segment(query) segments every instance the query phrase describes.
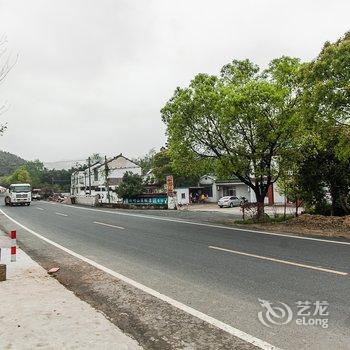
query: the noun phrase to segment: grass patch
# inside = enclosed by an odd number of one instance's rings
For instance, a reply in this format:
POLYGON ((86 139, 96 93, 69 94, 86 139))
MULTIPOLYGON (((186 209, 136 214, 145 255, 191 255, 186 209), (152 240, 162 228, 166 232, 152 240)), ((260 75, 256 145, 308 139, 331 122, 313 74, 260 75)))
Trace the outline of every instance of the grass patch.
POLYGON ((282 214, 277 214, 272 217, 271 217, 266 214, 265 214, 264 218, 260 219, 254 218, 250 218, 243 220, 235 220, 234 223, 237 224, 249 225, 250 224, 258 224, 256 223, 263 224, 275 224, 285 222, 293 218, 295 216, 290 214, 289 214, 285 216, 282 214))

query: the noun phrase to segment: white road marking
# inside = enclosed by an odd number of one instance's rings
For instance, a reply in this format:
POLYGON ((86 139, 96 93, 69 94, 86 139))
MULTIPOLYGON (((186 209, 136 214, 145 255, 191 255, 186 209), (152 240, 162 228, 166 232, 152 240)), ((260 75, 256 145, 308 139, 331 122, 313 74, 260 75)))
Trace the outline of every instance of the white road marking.
POLYGON ((300 236, 281 233, 269 232, 257 230, 252 230, 240 228, 221 225, 217 225, 205 223, 201 223, 190 221, 161 217, 140 214, 124 213, 117 211, 100 210, 98 209, 88 208, 71 205, 63 204, 59 203, 47 202, 48 204, 57 205, 65 205, 75 209, 93 211, 100 212, 117 215, 130 216, 139 217, 147 219, 165 221, 187 224, 201 226, 210 227, 228 230, 239 231, 251 233, 259 233, 264 235, 285 237, 288 238, 315 241, 325 243, 337 244, 346 245, 350 245, 350 242, 339 241, 329 240, 318 238, 306 237, 300 236))
POLYGON ((40 207, 36 207, 37 209, 43 211, 44 209, 40 207))
POLYGON ((95 221, 92 223, 97 224, 113 228, 117 228, 122 230, 126 229, 124 227, 113 225, 105 223, 95 221))
POLYGON ((4 211, 0 209, 0 212, 13 222, 35 236, 63 251, 117 278, 132 286, 165 302, 183 311, 208 323, 224 331, 245 341, 265 350, 278 350, 280 349, 262 340, 229 325, 223 322, 201 312, 178 301, 169 297, 134 280, 104 266, 69 249, 33 231, 9 216, 4 211))
POLYGON ((208 248, 236 254, 255 258, 265 260, 276 262, 289 265, 316 270, 324 272, 331 273, 344 276, 348 275, 348 273, 335 270, 318 267, 305 264, 298 263, 286 260, 284 260, 253 254, 243 252, 224 248, 213 246, 209 246, 208 248))
POLYGON ((69 215, 63 213, 57 212, 54 213, 57 215, 63 216, 66 217, 69 215))

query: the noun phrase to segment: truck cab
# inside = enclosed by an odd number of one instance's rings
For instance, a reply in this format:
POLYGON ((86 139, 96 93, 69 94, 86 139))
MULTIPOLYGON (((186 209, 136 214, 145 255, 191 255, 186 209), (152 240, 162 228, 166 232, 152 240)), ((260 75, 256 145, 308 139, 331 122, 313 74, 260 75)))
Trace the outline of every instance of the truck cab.
POLYGON ((16 205, 30 205, 31 201, 31 188, 30 184, 26 183, 22 183, 24 184, 11 184, 5 193, 5 205, 11 206, 16 205))

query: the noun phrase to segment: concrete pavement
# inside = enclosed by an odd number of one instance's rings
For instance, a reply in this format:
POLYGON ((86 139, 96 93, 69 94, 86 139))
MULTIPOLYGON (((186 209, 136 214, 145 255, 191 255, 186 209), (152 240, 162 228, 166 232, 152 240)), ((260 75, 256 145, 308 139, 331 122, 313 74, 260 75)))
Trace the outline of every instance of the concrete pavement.
POLYGON ((44 236, 105 266, 208 315, 273 344, 288 349, 306 348, 327 349, 331 346, 337 349, 347 349, 349 342, 349 314, 350 304, 347 296, 349 287, 350 246, 346 242, 334 243, 330 241, 314 240, 242 231, 211 226, 172 221, 162 217, 154 218, 150 215, 136 214, 132 212, 82 208, 39 202, 30 207, 1 208, 11 217, 44 236), (263 325, 257 316, 262 309, 258 299, 283 302, 295 310, 297 301, 327 301, 329 305, 329 328, 297 325, 294 321, 284 325, 273 324, 268 327, 263 325))
POLYGON ((7 264, 7 281, 0 282, 0 318, 1 322, 0 333, 0 349, 20 350, 40 348, 49 349, 101 349, 140 350, 141 348, 136 341, 123 333, 102 314, 94 309, 88 304, 82 301, 53 278, 48 275, 46 271, 21 250, 17 250, 17 261, 11 263, 8 249, 3 249, 1 262, 7 264))

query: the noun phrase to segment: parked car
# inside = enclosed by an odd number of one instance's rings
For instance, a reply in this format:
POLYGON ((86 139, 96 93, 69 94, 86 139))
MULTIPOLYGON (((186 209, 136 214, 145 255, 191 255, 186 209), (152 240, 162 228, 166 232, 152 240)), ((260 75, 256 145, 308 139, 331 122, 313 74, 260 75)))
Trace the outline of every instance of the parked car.
POLYGON ((225 207, 229 207, 240 206, 242 200, 235 196, 227 196, 220 198, 218 202, 218 206, 221 208, 225 207))

